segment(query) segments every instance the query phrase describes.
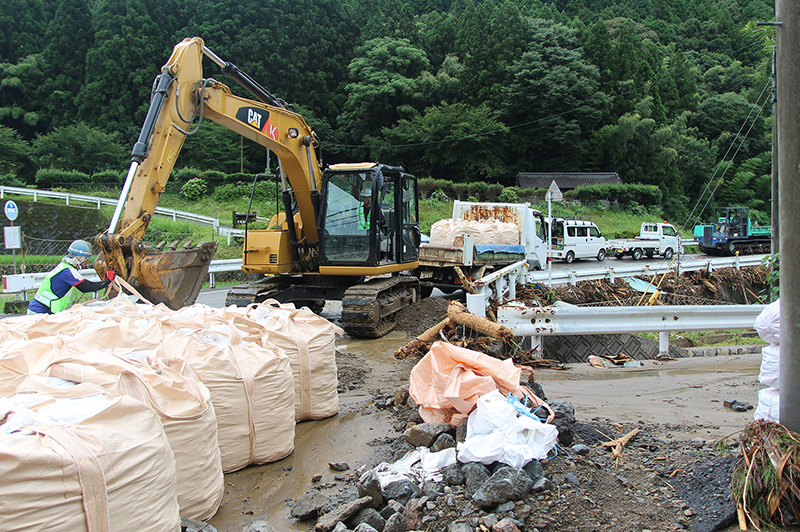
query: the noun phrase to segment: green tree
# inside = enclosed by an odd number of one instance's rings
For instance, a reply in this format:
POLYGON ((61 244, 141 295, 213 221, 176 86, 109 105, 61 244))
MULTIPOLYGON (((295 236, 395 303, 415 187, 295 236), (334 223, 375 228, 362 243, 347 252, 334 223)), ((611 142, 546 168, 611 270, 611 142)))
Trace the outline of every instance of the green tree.
POLYGON ((495 119, 487 106, 474 108, 463 104, 446 104, 426 109, 423 115, 407 120, 401 120, 395 127, 382 129, 382 139, 369 139, 370 144, 381 144, 373 150, 372 155, 381 160, 393 160, 398 157, 403 166, 417 175, 428 175, 435 179, 448 179, 455 182, 488 181, 495 182, 506 173, 502 152, 496 148, 497 144, 507 132, 506 127, 495 119))
POLYGON ((639 105, 638 112, 626 114, 618 120, 617 124, 601 128, 592 138, 592 146, 595 156, 594 167, 610 171, 617 171, 625 183, 638 183, 655 185, 670 194, 680 194, 682 185, 676 164, 678 153, 675 147, 679 136, 676 128, 667 126, 658 127, 655 121, 649 117, 649 100, 645 100, 639 105))
POLYGON ((123 138, 135 138, 149 106, 152 82, 169 56, 174 43, 175 17, 169 13, 179 12, 173 0, 165 0, 161 2, 149 2, 145 0, 120 0, 101 3, 94 15, 95 44, 88 52, 86 58, 87 77, 77 97, 80 119, 93 126, 102 127, 114 124, 123 131, 123 138))
POLYGON ((601 115, 603 96, 598 90, 598 68, 588 63, 583 57, 574 32, 565 26, 544 21, 535 21, 531 25, 530 47, 511 69, 514 75, 513 81, 504 92, 502 118, 512 128, 512 149, 518 161, 518 167, 529 171, 572 170, 580 168, 583 148, 582 143, 590 134, 601 115))
POLYGON ((0 175, 17 174, 28 164, 30 151, 30 146, 25 140, 21 138, 15 130, 4 126, 0 126, 0 175))
POLYGON ((0 64, 0 124, 15 128, 24 138, 32 138, 36 132, 41 131, 41 113, 35 97, 36 89, 41 81, 41 54, 29 55, 17 64, 5 63, 0 64))
POLYGON ((33 141, 31 156, 40 168, 47 167, 57 169, 82 172, 89 175, 102 170, 124 168, 127 161, 128 150, 119 143, 117 133, 106 133, 83 123, 79 123, 74 125, 58 128, 52 132, 41 136, 33 141))
POLYGON ((46 3, 42 0, 0 0, 0 63, 17 63, 27 56, 41 51, 48 17, 46 3))
MULTIPOLYGON (((693 116, 693 121, 698 130, 699 136, 709 139, 716 151, 718 161, 731 157, 733 153, 738 152, 738 159, 749 158, 768 149, 769 138, 764 119, 761 113, 762 108, 751 104, 742 94, 730 93, 726 93, 711 96, 702 102, 693 116)), ((761 105, 766 106, 768 100, 763 100, 761 105)))
POLYGON ((60 0, 55 15, 50 21, 46 35, 47 44, 43 51, 42 58, 43 81, 40 88, 40 97, 47 114, 48 129, 77 122, 78 109, 76 99, 85 78, 87 52, 93 44, 92 21, 89 5, 86 0, 60 0))
POLYGON ((525 29, 522 18, 516 5, 507 0, 493 8, 488 2, 469 3, 460 19, 456 43, 456 52, 464 66, 462 78, 467 102, 477 105, 487 103, 495 109, 500 107, 502 98, 501 91, 511 79, 509 68, 525 50, 525 29))
POLYGON ((377 38, 369 41, 360 48, 348 68, 351 81, 346 87, 348 98, 342 114, 339 118, 340 124, 349 131, 356 142, 360 142, 366 133, 394 125, 400 118, 410 118, 418 114, 414 104, 425 104, 415 99, 421 97, 419 90, 419 78, 430 69, 429 61, 422 50, 412 46, 407 39, 377 38))

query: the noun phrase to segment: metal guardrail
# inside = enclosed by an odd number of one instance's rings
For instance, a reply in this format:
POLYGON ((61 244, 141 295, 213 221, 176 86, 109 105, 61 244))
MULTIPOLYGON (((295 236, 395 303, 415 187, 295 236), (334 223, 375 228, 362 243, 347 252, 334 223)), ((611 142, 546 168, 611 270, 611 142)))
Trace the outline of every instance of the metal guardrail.
MULTIPOLYGON (((49 272, 36 272, 38 273, 7 275, 2 277, 2 288, 4 293, 16 293, 38 289, 42 282, 49 272)), ((235 271, 241 271, 242 259, 224 259, 212 261, 209 267, 209 284, 212 289, 215 285, 215 274, 219 273, 235 271)), ((99 281, 100 279, 96 272, 93 268, 79 270, 82 276, 91 281, 99 281)))
POLYGON ((542 271, 528 271, 526 261, 518 262, 473 282, 478 294, 467 294, 467 308, 471 313, 483 317, 490 297, 501 303, 515 299, 515 284, 518 279, 520 283, 565 284, 575 285, 579 281, 602 279, 614 282, 617 277, 627 277, 639 275, 651 276, 666 273, 671 267, 680 271, 689 271, 706 270, 710 272, 716 269, 727 267, 737 268, 760 265, 765 255, 750 255, 739 257, 719 257, 676 261, 672 263, 665 261, 654 264, 622 259, 613 259, 618 262, 612 266, 578 269, 542 271))
POLYGON ((498 322, 514 331, 518 336, 544 336, 590 334, 638 333, 649 332, 692 331, 731 329, 752 329, 758 316, 767 305, 714 305, 668 306, 603 307, 554 306, 548 307, 527 307, 521 302, 511 302, 498 307, 498 322))
POLYGON ((622 307, 579 307, 573 306, 527 307, 522 302, 511 302, 498 307, 498 322, 512 330, 515 336, 531 336, 531 347, 538 353, 542 353, 542 337, 562 335, 637 333, 659 332, 659 353, 669 352, 669 332, 712 330, 732 330, 753 329, 757 317, 767 305, 652 306, 622 307))
POLYGON ((547 283, 549 280, 553 284, 570 284, 575 285, 578 281, 600 279, 606 279, 613 283, 617 277, 626 277, 638 275, 645 275, 649 276, 663 274, 671 268, 679 272, 705 270, 710 272, 718 268, 733 267, 739 269, 743 267, 760 265, 765 255, 745 255, 747 256, 720 257, 693 259, 683 258, 672 263, 664 261, 655 264, 638 262, 631 259, 614 259, 614 265, 592 268, 551 270, 549 273, 547 270, 527 272, 527 282, 547 283))
MULTIPOLYGON (((63 199, 68 207, 73 202, 96 204, 98 210, 101 205, 117 206, 118 199, 106 198, 77 194, 7 186, 0 186, 0 199, 4 199, 6 194, 24 195, 33 197, 34 202, 38 201, 38 197, 54 199, 63 199)), ((163 216, 171 218, 175 221, 179 219, 203 224, 211 226, 215 231, 219 232, 221 226, 218 218, 182 211, 160 207, 156 207, 153 213, 163 216)))

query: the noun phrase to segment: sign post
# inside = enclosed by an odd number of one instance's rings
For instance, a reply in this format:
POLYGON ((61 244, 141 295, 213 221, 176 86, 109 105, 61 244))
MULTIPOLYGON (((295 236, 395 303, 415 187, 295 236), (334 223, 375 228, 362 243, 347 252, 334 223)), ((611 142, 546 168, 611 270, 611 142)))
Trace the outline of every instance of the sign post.
POLYGON ((552 288, 552 276, 551 272, 552 256, 552 201, 563 201, 563 195, 558 186, 555 180, 553 180, 546 193, 548 204, 548 235, 547 258, 548 280, 548 286, 552 288))
POLYGON ((11 227, 4 227, 4 231, 5 249, 11 249, 13 258, 14 274, 17 274, 16 259, 16 249, 21 249, 21 227, 14 227, 14 222, 17 218, 19 213, 19 209, 17 205, 13 200, 10 200, 5 203, 4 211, 6 216, 11 223, 11 227))

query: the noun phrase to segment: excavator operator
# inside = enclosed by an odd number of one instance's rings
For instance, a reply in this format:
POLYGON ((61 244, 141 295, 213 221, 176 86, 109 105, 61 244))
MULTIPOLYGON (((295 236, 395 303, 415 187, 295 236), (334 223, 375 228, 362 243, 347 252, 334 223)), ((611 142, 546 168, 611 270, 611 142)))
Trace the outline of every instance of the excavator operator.
POLYGON ((358 206, 358 230, 368 230, 370 223, 369 219, 371 202, 371 190, 368 188, 364 188, 360 194, 360 198, 361 202, 358 206))
POLYGON ((108 286, 114 280, 115 270, 109 269, 104 279, 98 282, 89 281, 81 275, 80 269, 86 268, 92 253, 90 244, 84 240, 76 240, 70 244, 67 254, 51 272, 45 278, 27 309, 27 314, 54 314, 69 307, 78 293, 86 293, 97 292, 108 286))

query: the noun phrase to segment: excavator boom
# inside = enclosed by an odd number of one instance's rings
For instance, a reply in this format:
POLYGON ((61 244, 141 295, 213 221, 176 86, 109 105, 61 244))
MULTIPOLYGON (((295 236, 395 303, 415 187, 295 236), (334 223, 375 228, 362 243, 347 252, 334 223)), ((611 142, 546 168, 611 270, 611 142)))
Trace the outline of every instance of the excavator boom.
MULTIPOLYGON (((225 62, 205 47, 202 39, 195 37, 178 43, 154 84, 150 107, 138 139, 132 150, 131 163, 118 203, 107 231, 97 237, 96 241, 102 252, 93 266, 101 276, 111 267, 152 303, 163 303, 174 309, 194 303, 217 247, 217 242, 200 243, 195 246, 185 245, 178 249, 177 242, 168 251, 152 248, 145 240, 146 231, 186 137, 196 131, 200 124, 193 127, 194 120, 211 119, 246 137, 270 148, 277 154, 291 182, 301 216, 313 221, 320 170, 313 148, 317 143, 315 136, 301 116, 286 109, 282 101, 267 92, 234 66, 225 62), (205 54, 228 74, 253 93, 259 102, 233 96, 228 87, 210 78, 203 78, 202 60, 205 54)), ((312 243, 316 241, 316 225, 310 223, 301 237, 312 243)))

